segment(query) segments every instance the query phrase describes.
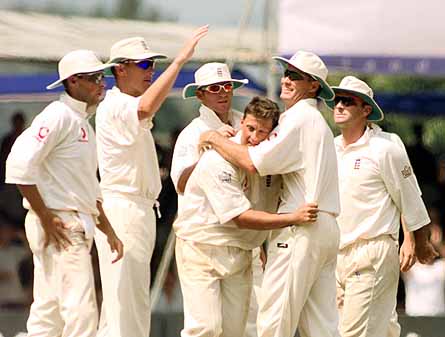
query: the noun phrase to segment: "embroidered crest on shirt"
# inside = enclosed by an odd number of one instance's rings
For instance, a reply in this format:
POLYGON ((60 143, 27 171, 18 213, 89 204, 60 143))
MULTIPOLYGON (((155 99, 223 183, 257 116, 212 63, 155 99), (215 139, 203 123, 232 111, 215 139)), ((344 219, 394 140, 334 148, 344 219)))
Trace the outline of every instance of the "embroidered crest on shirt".
POLYGON ((354 169, 360 169, 361 159, 356 159, 354 165, 354 169))
POLYGON ((49 128, 47 127, 40 127, 38 134, 34 137, 39 141, 42 141, 48 136, 49 132, 49 128))
POLYGON ((407 178, 412 175, 412 170, 410 166, 407 165, 406 164, 401 172, 403 177, 406 178, 407 178))
POLYGON ((222 182, 230 183, 232 178, 232 174, 229 172, 223 171, 218 175, 218 179, 222 182))
POLYGON ((85 128, 81 127, 80 130, 80 137, 79 142, 88 142, 88 134, 85 128))

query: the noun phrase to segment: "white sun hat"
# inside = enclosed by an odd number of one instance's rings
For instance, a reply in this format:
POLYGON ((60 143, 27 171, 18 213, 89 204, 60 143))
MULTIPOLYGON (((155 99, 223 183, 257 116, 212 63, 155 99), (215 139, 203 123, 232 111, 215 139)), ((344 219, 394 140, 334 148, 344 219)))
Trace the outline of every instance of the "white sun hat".
POLYGON ((113 44, 110 50, 110 56, 109 63, 116 63, 121 62, 125 60, 132 60, 136 61, 148 59, 156 59, 167 58, 167 56, 151 50, 148 45, 146 41, 143 37, 131 37, 119 41, 113 44))
MULTIPOLYGON (((372 111, 367 118, 368 121, 378 122, 384 119, 384 114, 382 110, 374 99, 373 91, 368 84, 361 80, 353 76, 347 76, 342 79, 339 85, 332 88, 336 94, 343 92, 351 94, 356 96, 364 100, 368 104, 372 107, 372 111)), ((335 102, 327 102, 327 105, 333 110, 335 102)))
POLYGON ((229 69, 227 65, 223 63, 211 62, 213 63, 207 63, 200 67, 194 74, 195 82, 186 85, 183 90, 183 99, 191 98, 196 96, 196 90, 200 87, 223 82, 232 82, 234 90, 241 87, 249 82, 248 79, 232 79, 229 69))
POLYGON ((111 63, 107 63, 105 64, 101 62, 93 51, 89 50, 76 50, 66 54, 58 63, 58 69, 59 79, 52 83, 47 86, 46 89, 52 89, 57 87, 61 85, 63 81, 73 75, 77 74, 88 73, 92 73, 102 71, 108 68, 115 66, 117 64, 111 63))
POLYGON ((326 101, 329 101, 333 99, 335 94, 326 81, 328 73, 328 69, 320 57, 319 57, 313 53, 305 51, 298 51, 289 59, 277 56, 272 58, 279 61, 282 66, 286 69, 290 65, 309 75, 320 83, 321 89, 318 96, 326 101))

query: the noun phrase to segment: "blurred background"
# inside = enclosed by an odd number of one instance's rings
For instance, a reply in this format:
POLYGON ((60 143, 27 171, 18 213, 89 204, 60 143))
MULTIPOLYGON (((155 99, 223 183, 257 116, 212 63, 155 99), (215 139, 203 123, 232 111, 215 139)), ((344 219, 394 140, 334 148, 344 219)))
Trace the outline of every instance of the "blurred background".
MULTIPOLYGON (((146 0, 0 0, 0 136, 1 140, 0 169, 0 336, 11 337, 24 330, 28 307, 32 299, 32 261, 23 231, 24 211, 16 188, 4 184, 4 163, 15 139, 47 104, 58 97, 59 91, 45 91, 45 86, 57 78, 57 62, 66 52, 82 48, 94 50, 106 62, 111 44, 121 39, 133 36, 142 36, 148 41, 150 48, 168 55, 170 59, 156 64, 158 77, 197 26, 209 23, 211 27, 210 33, 199 45, 193 58, 184 68, 175 84, 173 91, 156 116, 154 133, 157 144, 163 182, 160 199, 163 217, 158 221, 157 243, 152 263, 153 276, 158 269, 176 212, 176 195, 169 176, 172 152, 177 135, 190 120, 197 116, 198 100, 182 100, 181 92, 184 85, 194 81, 193 72, 205 62, 216 61, 229 63, 234 78, 249 78, 249 84, 237 92, 233 107, 241 111, 253 95, 266 95, 278 101, 281 70, 271 59, 272 55, 291 56, 298 48, 314 51, 322 57, 329 69, 328 83, 336 86, 345 74, 353 74, 368 82, 375 92, 375 98, 385 112, 384 130, 399 134, 405 143, 433 222, 432 238, 443 255, 431 266, 415 266, 411 272, 402 276, 399 289, 398 304, 403 336, 435 337, 444 335, 445 317, 445 266, 442 234, 443 230, 445 185, 445 46, 443 39, 445 24, 440 16, 444 7, 440 0, 430 0, 420 5, 412 0, 374 1, 368 3, 346 0, 312 2, 299 0, 227 0, 223 1, 177 0, 150 1, 146 0)), ((155 282, 160 288, 154 308, 152 337, 177 335, 182 323, 181 295, 174 264, 166 263, 163 276, 155 282)), ((336 134, 330 112, 325 110, 326 118, 336 134)), ((107 78, 107 88, 113 86, 113 78, 107 78)), ((97 286, 100 301, 100 282, 97 286)))

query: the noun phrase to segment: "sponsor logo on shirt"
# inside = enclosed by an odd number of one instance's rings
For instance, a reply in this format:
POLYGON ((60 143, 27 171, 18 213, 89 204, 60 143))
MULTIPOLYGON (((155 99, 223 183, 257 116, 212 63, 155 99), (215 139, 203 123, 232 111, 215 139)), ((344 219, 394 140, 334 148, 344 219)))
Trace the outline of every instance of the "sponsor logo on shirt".
POLYGON ((44 141, 47 136, 48 136, 49 132, 49 128, 47 127, 40 127, 38 134, 34 137, 39 141, 44 141))
POLYGON ((80 136, 79 142, 88 142, 88 134, 85 128, 81 127, 80 130, 81 135, 80 136))
POLYGON ((403 177, 406 178, 407 178, 412 175, 412 170, 410 166, 409 165, 405 165, 402 171, 401 172, 403 177))
POLYGON ((231 180, 232 178, 232 174, 229 172, 224 171, 222 172, 218 175, 218 179, 222 182, 229 183, 233 180, 231 180))
POLYGON ((360 169, 361 159, 356 159, 354 165, 354 169, 360 169))

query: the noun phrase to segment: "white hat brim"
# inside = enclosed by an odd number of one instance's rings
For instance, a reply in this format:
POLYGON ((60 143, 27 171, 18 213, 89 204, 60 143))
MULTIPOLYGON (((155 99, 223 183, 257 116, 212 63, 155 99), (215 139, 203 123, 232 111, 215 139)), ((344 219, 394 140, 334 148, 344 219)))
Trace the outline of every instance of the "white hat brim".
POLYGON ((140 54, 136 56, 128 57, 116 57, 113 59, 111 59, 107 62, 112 63, 117 63, 121 62, 125 60, 134 60, 134 61, 150 59, 163 59, 167 58, 167 56, 163 54, 157 53, 152 53, 146 53, 140 54))
POLYGON ((243 86, 249 82, 249 80, 247 79, 237 80, 239 79, 228 79, 226 80, 217 82, 213 81, 212 81, 208 83, 191 83, 186 85, 183 90, 183 99, 186 99, 191 98, 196 96, 196 90, 200 87, 218 83, 223 82, 232 82, 233 84, 233 89, 235 90, 243 86))
MULTIPOLYGON (((384 118, 384 114, 382 110, 374 99, 367 95, 357 91, 340 87, 332 87, 335 93, 345 92, 359 97, 372 107, 372 109, 371 114, 368 115, 367 120, 371 122, 378 122, 383 120, 384 118)), ((328 102, 327 103, 328 107, 332 109, 334 108, 335 103, 332 101, 328 102)))
POLYGON ((285 68, 287 68, 289 64, 290 65, 311 76, 315 79, 320 83, 321 88, 320 92, 318 96, 319 97, 324 100, 329 101, 333 100, 335 96, 334 92, 326 81, 318 76, 300 68, 295 65, 288 60, 282 57, 276 56, 273 57, 273 59, 277 61, 285 68))
POLYGON ((78 73, 70 74, 62 78, 60 78, 56 81, 46 86, 46 90, 50 90, 60 86, 64 80, 65 80, 71 76, 78 74, 85 73, 92 73, 102 71, 109 68, 113 67, 117 65, 116 63, 107 63, 99 65, 98 66, 87 69, 84 71, 78 73))

